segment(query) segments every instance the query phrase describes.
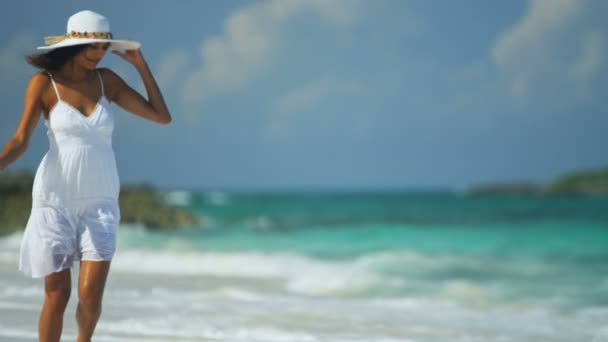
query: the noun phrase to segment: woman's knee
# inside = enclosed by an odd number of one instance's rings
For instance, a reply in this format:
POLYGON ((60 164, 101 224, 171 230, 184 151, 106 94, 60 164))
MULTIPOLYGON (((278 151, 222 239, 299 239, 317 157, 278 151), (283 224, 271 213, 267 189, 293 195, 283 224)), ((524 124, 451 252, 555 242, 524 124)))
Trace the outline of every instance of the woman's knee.
POLYGON ((46 301, 47 301, 54 306, 61 307, 66 307, 69 300, 71 294, 71 290, 68 286, 68 288, 64 288, 51 291, 46 291, 45 294, 46 301))
POLYGON ((69 300, 71 293, 71 281, 70 277, 69 272, 60 272, 47 276, 45 280, 45 300, 49 302, 50 305, 56 306, 60 308, 66 306, 69 300))
POLYGON ((102 295, 103 291, 101 291, 95 286, 84 286, 79 289, 79 293, 78 295, 79 299, 79 303, 82 308, 89 312, 100 313, 101 311, 102 295))
POLYGON ((79 302, 82 308, 91 313, 101 313, 101 304, 110 262, 103 262, 83 261, 81 263, 78 292, 79 302))

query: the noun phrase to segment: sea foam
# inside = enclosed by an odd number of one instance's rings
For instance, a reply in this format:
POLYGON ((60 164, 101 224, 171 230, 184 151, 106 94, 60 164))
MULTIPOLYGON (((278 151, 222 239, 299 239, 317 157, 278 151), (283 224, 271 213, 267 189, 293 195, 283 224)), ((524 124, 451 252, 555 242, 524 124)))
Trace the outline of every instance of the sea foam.
POLYGON ((259 279, 274 279, 287 281, 286 289, 291 292, 309 295, 338 294, 360 291, 372 287, 397 285, 402 287, 404 279, 378 275, 350 261, 331 261, 314 259, 306 256, 284 253, 238 252, 239 253, 201 252, 180 253, 171 251, 143 250, 128 250, 118 254, 113 261, 113 270, 117 272, 133 273, 177 275, 196 275, 220 277, 237 277, 259 279))

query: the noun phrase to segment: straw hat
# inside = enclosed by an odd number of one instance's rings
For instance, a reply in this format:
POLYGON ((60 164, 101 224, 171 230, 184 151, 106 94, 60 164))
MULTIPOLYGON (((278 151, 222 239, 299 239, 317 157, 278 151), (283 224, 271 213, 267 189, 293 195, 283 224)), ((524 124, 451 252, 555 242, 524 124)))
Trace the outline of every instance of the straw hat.
POLYGON ((127 40, 120 40, 112 39, 112 35, 109 22, 106 17, 92 11, 84 10, 74 14, 67 20, 67 33, 63 35, 45 37, 45 42, 46 46, 41 46, 36 49, 50 51, 58 48, 82 44, 100 43, 111 43, 112 49, 119 49, 123 50, 138 49, 141 45, 139 42, 127 40))

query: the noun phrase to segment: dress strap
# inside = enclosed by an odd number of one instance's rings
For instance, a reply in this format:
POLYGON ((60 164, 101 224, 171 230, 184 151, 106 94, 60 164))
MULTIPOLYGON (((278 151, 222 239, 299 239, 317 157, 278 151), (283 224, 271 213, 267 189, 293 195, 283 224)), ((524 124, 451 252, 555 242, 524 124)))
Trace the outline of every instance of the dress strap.
POLYGON ((47 73, 51 79, 52 83, 53 86, 58 100, 61 100, 58 90, 58 89, 55 82, 53 77, 51 73, 47 71, 47 73))
POLYGON ((101 88, 102 97, 105 96, 104 91, 104 85, 103 80, 98 70, 96 70, 96 72, 100 82, 101 88))

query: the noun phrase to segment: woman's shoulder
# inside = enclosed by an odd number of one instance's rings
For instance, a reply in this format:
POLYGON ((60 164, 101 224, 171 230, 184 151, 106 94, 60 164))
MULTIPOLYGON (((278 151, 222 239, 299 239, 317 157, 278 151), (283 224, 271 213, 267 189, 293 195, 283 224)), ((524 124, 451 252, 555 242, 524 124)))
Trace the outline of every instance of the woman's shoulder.
POLYGON ((109 68, 104 67, 102 68, 98 68, 97 70, 101 75, 104 79, 107 78, 111 79, 120 78, 113 70, 109 68))
POLYGON ((106 84, 110 87, 112 87, 121 84, 123 81, 121 77, 115 72, 109 68, 98 68, 97 70, 101 76, 104 82, 104 84, 106 84))
POLYGON ((47 71, 42 71, 42 70, 34 73, 30 76, 29 83, 33 85, 42 85, 42 86, 50 84, 51 80, 51 77, 47 71))
POLYGON ((28 90, 40 95, 44 94, 46 90, 50 87, 51 81, 51 77, 47 72, 43 71, 38 71, 31 75, 28 82, 28 87, 27 85, 28 90))
POLYGON ((113 102, 118 91, 124 87, 124 82, 121 77, 112 70, 104 67, 105 68, 98 68, 97 71, 100 75, 102 79, 106 93, 106 98, 113 102))
POLYGON ((51 82, 51 78, 49 74, 44 71, 38 71, 31 75, 26 89, 25 96, 25 102, 37 102, 41 105, 43 109, 47 108, 52 96, 55 96, 54 91, 50 89, 52 87, 51 82))

